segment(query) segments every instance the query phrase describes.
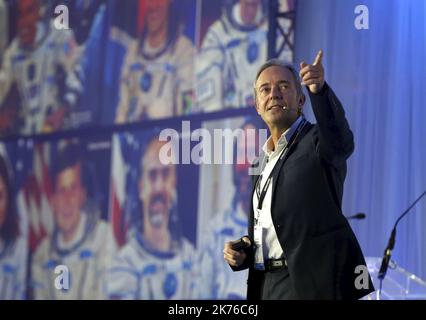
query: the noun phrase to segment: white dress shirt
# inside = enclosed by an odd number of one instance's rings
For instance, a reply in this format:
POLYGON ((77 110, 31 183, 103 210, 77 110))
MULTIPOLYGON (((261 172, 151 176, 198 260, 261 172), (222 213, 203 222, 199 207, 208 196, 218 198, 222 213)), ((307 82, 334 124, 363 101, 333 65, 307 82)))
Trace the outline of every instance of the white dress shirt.
MULTIPOLYGON (((273 177, 267 189, 265 197, 259 215, 257 212, 258 200, 259 202, 257 192, 254 192, 253 201, 254 219, 258 218, 258 222, 262 227, 262 241, 263 255, 264 259, 280 259, 283 255, 283 250, 279 242, 272 219, 271 210, 272 195, 273 177)), ((263 170, 258 182, 260 182, 260 190, 261 192, 269 176, 276 164, 279 158, 281 153, 296 130, 303 118, 301 116, 292 124, 293 125, 282 134, 278 141, 275 150, 273 144, 272 137, 269 137, 262 148, 266 156, 263 160, 267 162, 263 170)))

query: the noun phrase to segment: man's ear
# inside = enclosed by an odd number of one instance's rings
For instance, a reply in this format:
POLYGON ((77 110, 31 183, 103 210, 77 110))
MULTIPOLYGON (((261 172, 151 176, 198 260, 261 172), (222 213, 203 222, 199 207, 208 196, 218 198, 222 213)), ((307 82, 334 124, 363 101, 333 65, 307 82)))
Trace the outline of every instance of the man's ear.
POLYGON ((257 103, 255 101, 255 107, 258 114, 259 116, 260 114, 257 103))
POLYGON ((257 114, 259 114, 260 115, 258 106, 257 105, 257 96, 256 89, 257 88, 253 87, 253 91, 254 103, 254 107, 256 108, 257 114))
POLYGON ((256 90, 254 93, 254 105, 258 114, 260 115, 259 109, 258 106, 257 99, 256 90))

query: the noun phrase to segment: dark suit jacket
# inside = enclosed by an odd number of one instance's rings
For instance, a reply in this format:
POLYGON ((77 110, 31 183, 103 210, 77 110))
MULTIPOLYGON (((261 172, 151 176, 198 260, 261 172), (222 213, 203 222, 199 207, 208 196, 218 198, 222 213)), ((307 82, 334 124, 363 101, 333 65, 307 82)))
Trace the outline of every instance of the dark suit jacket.
MULTIPOLYGON (((301 133, 294 146, 288 153, 288 157, 273 177, 273 185, 271 210, 273 222, 288 265, 290 280, 299 299, 358 299, 375 290, 369 277, 369 289, 360 290, 355 287, 355 278, 360 275, 354 272, 357 265, 365 265, 365 261, 359 245, 351 228, 341 210, 343 187, 346 174, 346 161, 354 149, 353 135, 345 117, 343 107, 331 89, 326 83, 319 94, 310 94, 312 107, 318 124, 308 124, 301 133)), ((260 299, 260 274, 253 269, 253 251, 250 247, 246 252, 248 256, 243 266, 233 270, 249 269, 248 288, 247 299, 260 299)), ((253 228, 254 212, 251 206, 248 235, 253 244, 253 228)), ((260 157, 258 163, 265 163, 260 157)), ((254 176, 254 185, 258 177, 254 176)))

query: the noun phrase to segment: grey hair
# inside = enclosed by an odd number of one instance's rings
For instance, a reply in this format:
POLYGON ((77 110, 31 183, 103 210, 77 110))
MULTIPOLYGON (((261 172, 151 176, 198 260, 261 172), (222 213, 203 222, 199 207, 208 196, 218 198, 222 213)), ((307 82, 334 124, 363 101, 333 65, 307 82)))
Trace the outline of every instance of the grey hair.
POLYGON ((255 101, 257 101, 257 98, 256 83, 262 72, 266 69, 270 67, 276 66, 288 69, 292 74, 294 79, 297 92, 298 95, 303 95, 303 91, 298 72, 297 72, 295 67, 291 64, 275 58, 267 61, 262 65, 260 67, 258 70, 253 86, 254 90, 255 101))

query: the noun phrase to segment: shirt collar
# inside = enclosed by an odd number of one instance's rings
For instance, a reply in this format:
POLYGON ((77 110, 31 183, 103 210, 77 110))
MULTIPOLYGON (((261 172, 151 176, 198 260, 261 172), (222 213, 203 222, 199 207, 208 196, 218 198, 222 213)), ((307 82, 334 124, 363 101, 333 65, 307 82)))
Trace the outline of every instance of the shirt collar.
POLYGON ((269 157, 279 153, 287 144, 296 130, 303 118, 303 116, 299 116, 289 128, 282 134, 277 143, 277 148, 274 149, 276 150, 272 150, 273 146, 272 136, 270 136, 264 144, 262 148, 263 152, 269 157))

